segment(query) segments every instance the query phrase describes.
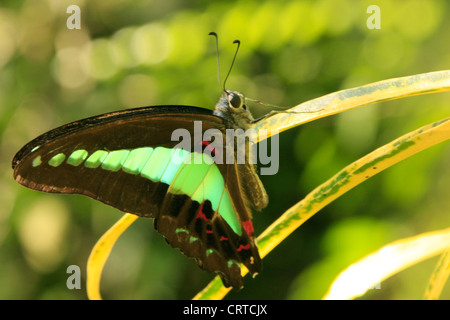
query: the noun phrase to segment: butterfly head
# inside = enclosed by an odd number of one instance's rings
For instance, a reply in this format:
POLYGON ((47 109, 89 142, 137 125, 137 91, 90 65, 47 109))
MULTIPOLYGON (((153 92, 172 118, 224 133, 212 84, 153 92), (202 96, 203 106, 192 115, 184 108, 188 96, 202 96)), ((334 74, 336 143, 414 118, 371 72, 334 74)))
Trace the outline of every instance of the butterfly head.
POLYGON ((229 124, 231 126, 236 129, 237 128, 247 129, 254 120, 254 119, 247 106, 244 95, 236 91, 230 90, 224 90, 223 94, 216 105, 214 110, 214 114, 226 120, 229 124))

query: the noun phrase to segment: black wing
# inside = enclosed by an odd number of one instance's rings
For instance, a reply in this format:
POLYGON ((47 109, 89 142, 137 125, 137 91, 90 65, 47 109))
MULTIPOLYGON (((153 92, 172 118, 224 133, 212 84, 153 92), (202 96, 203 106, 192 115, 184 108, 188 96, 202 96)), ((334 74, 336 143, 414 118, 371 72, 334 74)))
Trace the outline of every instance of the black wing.
MULTIPOLYGON (((210 110, 200 108, 183 106, 163 106, 131 109, 97 116, 70 123, 45 133, 24 146, 13 159, 14 178, 21 184, 29 188, 49 193, 71 193, 82 194, 110 205, 122 211, 145 217, 155 218, 155 227, 163 235, 173 247, 181 249, 186 255, 195 258, 200 266, 210 272, 216 272, 221 275, 224 284, 238 289, 242 287, 242 278, 240 274, 240 263, 244 264, 253 275, 261 271, 261 262, 255 242, 250 212, 242 196, 243 187, 248 185, 245 171, 236 164, 217 164, 241 227, 241 232, 235 232, 217 210, 212 209, 210 201, 206 199, 200 203, 183 194, 170 192, 170 184, 160 181, 153 181, 139 174, 130 174, 121 164, 105 170, 104 165, 85 165, 91 156, 95 158, 95 154, 113 154, 114 151, 125 150, 125 156, 131 150, 160 147, 172 148, 180 142, 171 140, 172 131, 182 128, 194 133, 194 121, 201 121, 203 129, 215 128, 225 132, 225 126, 222 118, 213 115, 210 110)), ((193 148, 196 141, 192 141, 193 148)))

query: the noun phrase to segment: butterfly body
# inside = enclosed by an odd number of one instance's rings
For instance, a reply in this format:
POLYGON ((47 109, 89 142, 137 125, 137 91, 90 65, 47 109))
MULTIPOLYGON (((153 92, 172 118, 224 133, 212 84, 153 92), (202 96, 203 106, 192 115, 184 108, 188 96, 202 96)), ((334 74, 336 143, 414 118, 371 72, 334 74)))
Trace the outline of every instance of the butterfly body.
POLYGON ((22 148, 13 159, 12 165, 16 181, 29 188, 50 193, 76 193, 85 195, 110 205, 122 211, 153 219, 155 227, 173 247, 178 248, 187 256, 195 258, 200 267, 220 275, 225 285, 238 289, 242 287, 240 264, 244 264, 254 276, 262 270, 251 219, 251 208, 261 209, 267 205, 268 197, 252 163, 237 163, 235 156, 231 163, 216 161, 210 156, 228 152, 229 146, 223 141, 210 140, 195 134, 196 123, 201 123, 203 133, 212 128, 225 136, 229 129, 248 129, 254 119, 245 106, 243 96, 233 91, 226 91, 217 104, 214 111, 190 106, 163 106, 138 108, 110 113, 73 122, 50 131, 33 140, 22 148), (173 139, 173 132, 179 129, 187 131, 194 137, 186 149, 179 148, 179 141, 173 139))

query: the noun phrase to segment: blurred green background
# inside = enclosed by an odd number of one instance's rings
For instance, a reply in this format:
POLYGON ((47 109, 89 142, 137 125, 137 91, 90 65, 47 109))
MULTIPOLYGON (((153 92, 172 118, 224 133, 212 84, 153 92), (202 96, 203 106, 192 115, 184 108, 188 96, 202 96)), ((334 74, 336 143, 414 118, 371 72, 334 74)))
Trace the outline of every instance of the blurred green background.
MULTIPOLYGON (((245 93, 248 97, 283 106, 291 106, 328 93, 390 78, 447 69, 450 65, 450 4, 444 0, 360 1, 331 0, 313 1, 269 1, 89 0, 1 0, 0 12, 0 299, 86 299, 85 282, 87 258, 95 242, 121 216, 121 212, 87 198, 75 195, 49 195, 26 189, 12 179, 11 160, 20 147, 40 134, 62 124, 101 113, 147 105, 180 104, 212 108, 221 93, 218 83, 214 39, 207 34, 212 31, 219 33, 222 74, 226 73, 235 49, 232 41, 239 38, 243 44, 226 87, 245 93), (82 290, 69 290, 66 286, 68 265, 79 265, 82 272, 82 290), (66 8, 73 3, 81 7, 81 30, 68 30, 66 8), (369 30, 366 25, 368 5, 377 4, 381 10, 381 30, 369 30)), ((450 145, 444 143, 423 152, 374 177, 328 206, 299 229, 263 260, 263 272, 254 279, 246 276, 244 291, 229 293, 228 299, 316 299, 322 297, 337 274, 352 262, 394 240, 448 227, 450 223, 450 145)), ((399 136, 424 125, 448 116, 448 92, 408 98, 368 106, 307 124, 280 134, 280 172, 276 175, 262 177, 270 199, 269 207, 254 215, 254 225, 258 234, 310 191, 346 165, 399 136)), ((139 219, 118 241, 105 268, 101 290, 105 299, 190 299, 212 279, 213 275, 200 270, 194 262, 170 247, 154 230, 151 220, 139 219)), ((370 290, 364 299, 421 299, 437 258, 416 265, 382 283, 380 289, 370 290)), ((450 299, 450 289, 448 284, 441 298, 450 299)), ((257 114, 268 112, 258 107, 257 114)))

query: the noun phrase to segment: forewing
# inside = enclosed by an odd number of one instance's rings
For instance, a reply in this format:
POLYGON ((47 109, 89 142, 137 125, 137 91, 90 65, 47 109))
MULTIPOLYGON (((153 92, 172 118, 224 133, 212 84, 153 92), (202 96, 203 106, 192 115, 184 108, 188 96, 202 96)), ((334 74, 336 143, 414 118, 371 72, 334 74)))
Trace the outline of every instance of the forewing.
POLYGON ((168 186, 158 181, 153 181, 137 173, 148 154, 144 148, 166 147, 171 148, 179 142, 170 140, 173 130, 183 128, 193 133, 194 121, 201 120, 204 127, 221 127, 220 118, 213 116, 210 110, 192 107, 166 106, 164 107, 147 107, 116 112, 80 120, 52 130, 31 141, 18 152, 13 160, 14 177, 21 184, 29 188, 50 193, 76 193, 85 195, 127 212, 147 217, 154 217, 165 194, 168 186), (134 168, 124 172, 123 164, 134 150, 134 168))

